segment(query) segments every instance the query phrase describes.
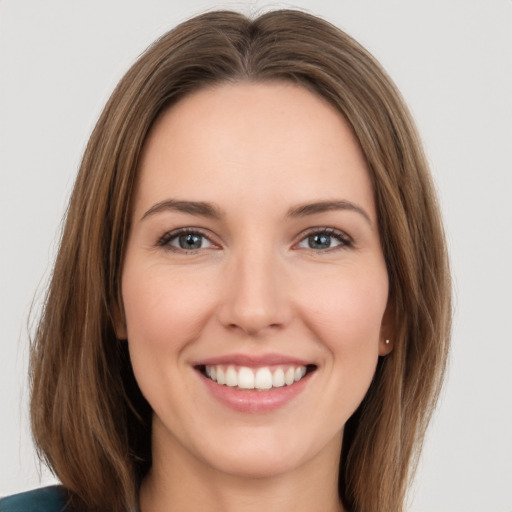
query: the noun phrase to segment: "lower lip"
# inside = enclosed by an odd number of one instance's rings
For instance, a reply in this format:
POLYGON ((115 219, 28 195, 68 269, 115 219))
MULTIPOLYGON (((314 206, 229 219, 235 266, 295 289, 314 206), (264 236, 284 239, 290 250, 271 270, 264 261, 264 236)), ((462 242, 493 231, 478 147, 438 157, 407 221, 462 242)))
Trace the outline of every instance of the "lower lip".
POLYGON ((206 386, 212 394, 218 401, 236 411, 248 413, 258 413, 269 412, 280 408, 284 406, 300 394, 305 388, 312 374, 310 373, 298 381, 290 385, 271 389, 266 391, 248 390, 240 390, 224 385, 220 385, 201 374, 199 374, 206 386))

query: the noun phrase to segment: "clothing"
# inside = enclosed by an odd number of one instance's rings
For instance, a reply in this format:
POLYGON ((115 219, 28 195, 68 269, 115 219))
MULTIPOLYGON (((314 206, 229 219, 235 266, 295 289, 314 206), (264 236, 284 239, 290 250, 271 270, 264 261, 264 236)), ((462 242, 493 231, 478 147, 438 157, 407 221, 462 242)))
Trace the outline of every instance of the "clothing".
POLYGON ((68 496, 64 487, 56 485, 33 490, 6 497, 0 499, 0 512, 72 512, 67 505, 68 496))

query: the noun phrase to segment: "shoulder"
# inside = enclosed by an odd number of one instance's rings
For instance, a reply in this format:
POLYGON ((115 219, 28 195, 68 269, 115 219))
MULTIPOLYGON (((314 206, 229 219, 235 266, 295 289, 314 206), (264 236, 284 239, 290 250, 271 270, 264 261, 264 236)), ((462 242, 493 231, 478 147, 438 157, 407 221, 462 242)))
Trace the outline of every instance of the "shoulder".
POLYGON ((0 512, 71 512, 66 504, 67 500, 67 493, 64 487, 60 486, 50 486, 21 493, 0 499, 0 512))

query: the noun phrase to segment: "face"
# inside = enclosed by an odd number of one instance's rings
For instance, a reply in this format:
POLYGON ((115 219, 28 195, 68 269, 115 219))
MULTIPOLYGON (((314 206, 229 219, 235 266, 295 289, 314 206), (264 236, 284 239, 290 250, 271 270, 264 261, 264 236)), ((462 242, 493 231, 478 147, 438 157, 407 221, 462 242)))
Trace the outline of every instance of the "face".
POLYGON ((369 173, 360 148, 347 123, 330 105, 303 88, 287 83, 257 84, 241 83, 219 86, 191 94, 163 114, 152 129, 143 152, 135 198, 132 225, 122 275, 123 320, 117 327, 119 337, 127 338, 135 376, 154 412, 153 447, 155 461, 172 455, 175 460, 238 475, 259 476, 280 474, 319 464, 333 468, 340 451, 344 424, 361 402, 371 382, 379 355, 387 353, 385 316, 388 294, 388 278, 378 235, 378 221, 369 173))

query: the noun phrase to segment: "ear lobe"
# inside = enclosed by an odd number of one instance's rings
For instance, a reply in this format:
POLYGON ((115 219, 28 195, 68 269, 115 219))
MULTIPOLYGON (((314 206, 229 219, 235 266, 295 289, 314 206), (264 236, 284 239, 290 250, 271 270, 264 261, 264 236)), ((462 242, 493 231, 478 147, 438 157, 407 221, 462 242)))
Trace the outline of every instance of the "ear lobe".
POLYGON ((384 338, 379 341, 379 356, 386 356, 390 354, 388 353, 391 353, 393 349, 393 344, 392 339, 388 338, 384 338))
POLYGON ((385 356, 392 352, 394 346, 395 320, 395 309, 393 304, 388 299, 388 303, 382 319, 380 336, 379 343, 379 356, 385 356))

